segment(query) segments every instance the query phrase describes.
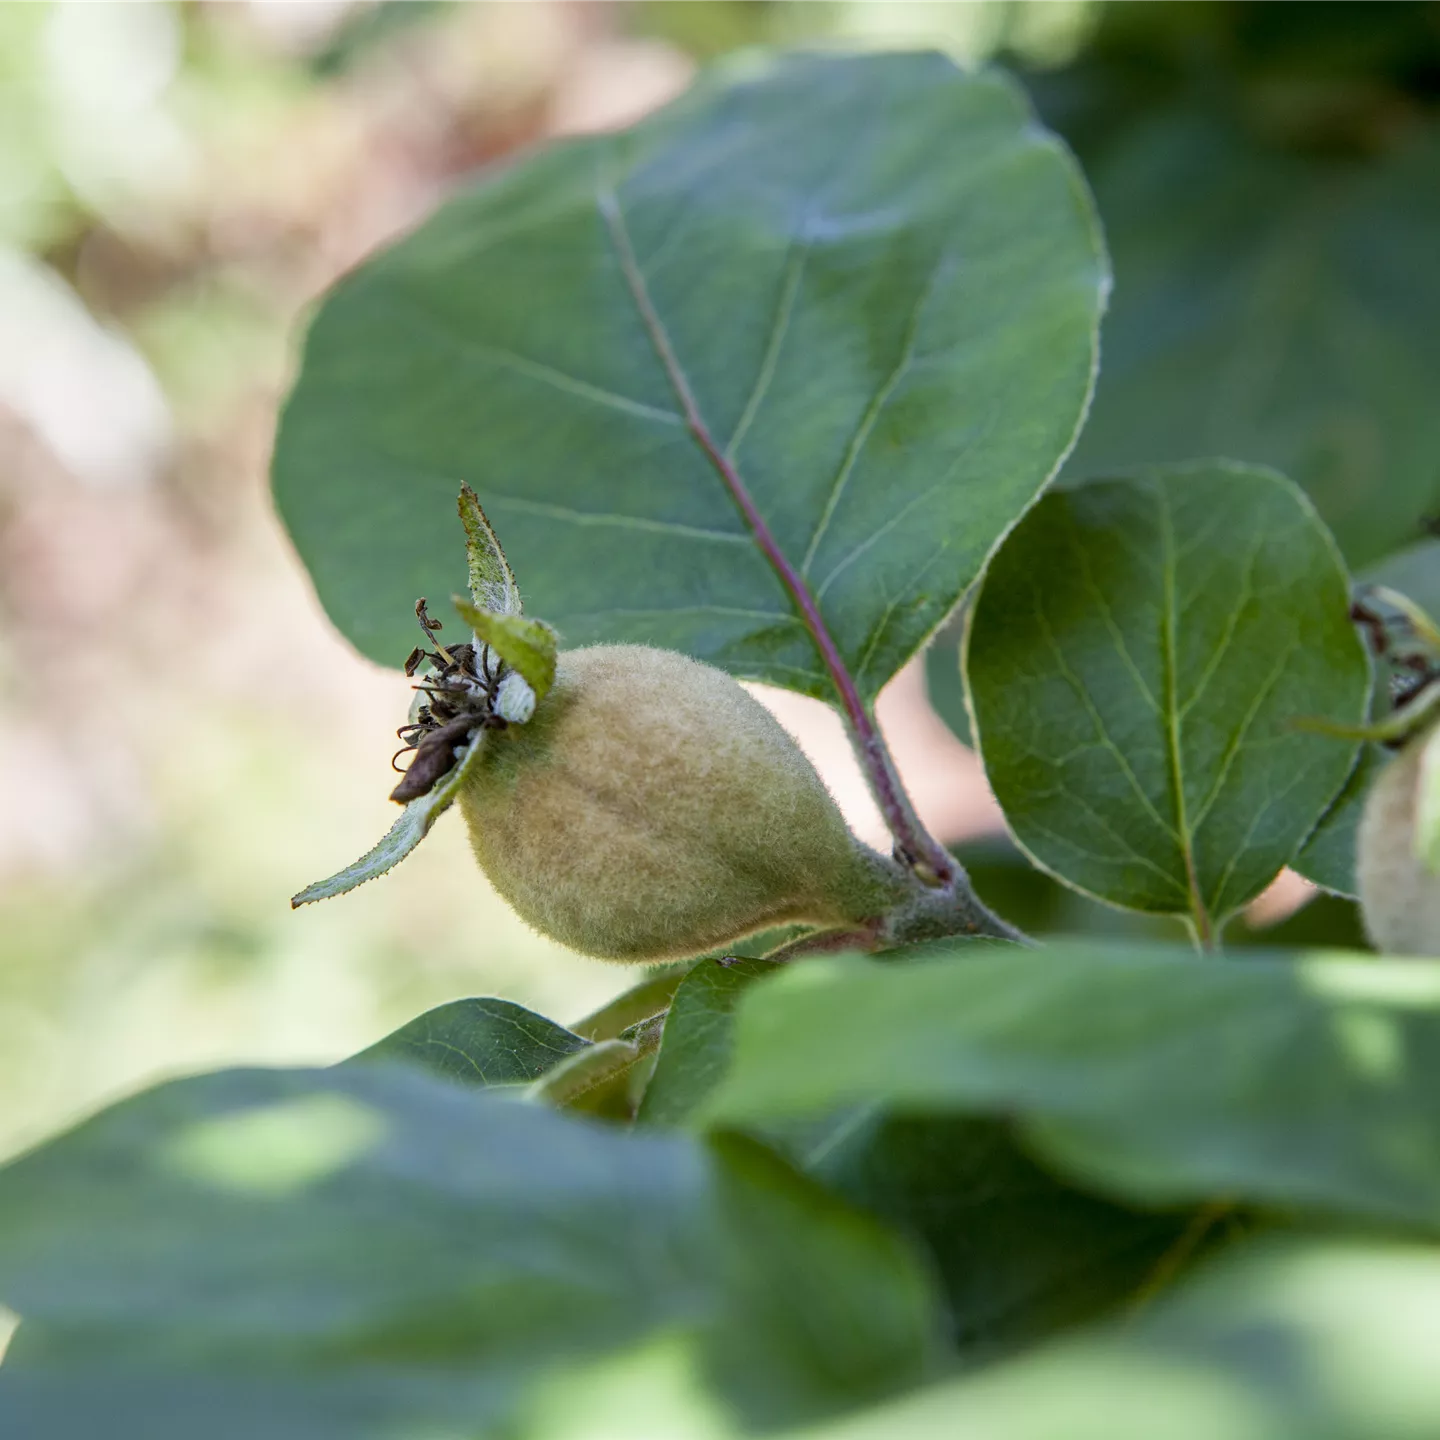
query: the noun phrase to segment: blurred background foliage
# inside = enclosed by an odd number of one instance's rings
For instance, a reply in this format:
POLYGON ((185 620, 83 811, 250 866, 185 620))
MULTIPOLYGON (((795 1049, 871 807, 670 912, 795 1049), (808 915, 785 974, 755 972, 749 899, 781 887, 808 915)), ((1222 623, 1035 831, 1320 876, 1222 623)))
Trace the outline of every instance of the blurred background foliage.
MULTIPOLYGON (((328 1060, 362 1047, 430 1004, 495 991, 571 1020, 630 981, 625 971, 571 958, 532 936, 482 887, 456 826, 442 826, 421 857, 350 899, 291 915, 288 895, 368 846, 388 822, 385 763, 408 698, 404 677, 360 662, 325 625, 271 512, 264 478, 273 424, 307 306, 336 275, 419 218, 467 172, 550 135, 622 125, 680 91, 699 62, 751 45, 938 46, 968 64, 994 60, 1022 72, 1045 118, 1070 139, 1095 184, 1115 255, 1117 286, 1094 422, 1067 472, 1219 452, 1280 465, 1307 485, 1356 567, 1378 566, 1440 602, 1440 546, 1422 527, 1440 508, 1440 133, 1440 5, 824 0, 652 0, 648 3, 310 3, 0 5, 0 871, 0 1150, 8 1152, 80 1111, 162 1074, 236 1061, 328 1060)), ((926 819, 968 848, 982 893, 1022 924, 1123 934, 1144 925, 1062 891, 1003 842, 973 761, 937 722, 913 668, 881 704, 926 819)), ((1265 929, 1304 895, 1293 883, 1252 919, 1243 940, 1360 943, 1352 906, 1326 898, 1265 929)), ((835 723, 804 701, 779 696, 775 708, 802 736, 862 832, 877 831, 835 723)), ((953 636, 931 652, 934 704, 962 729, 953 636)))

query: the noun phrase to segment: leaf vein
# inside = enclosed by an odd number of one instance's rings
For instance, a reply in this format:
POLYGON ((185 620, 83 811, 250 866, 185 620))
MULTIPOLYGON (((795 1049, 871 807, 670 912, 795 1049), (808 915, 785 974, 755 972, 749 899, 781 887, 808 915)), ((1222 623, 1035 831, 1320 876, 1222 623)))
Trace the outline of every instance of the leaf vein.
POLYGON ((1167 837, 1183 845, 1180 834, 1160 813, 1149 798, 1125 755, 1109 734, 1102 717, 1083 681, 1070 667, 1049 623, 1037 592, 1035 596, 1035 614, 1060 672, 1071 686, 1094 725, 1099 743, 1110 754, 1125 777, 1142 807, 1167 837))
POLYGON ((426 307, 417 304, 408 313, 422 318, 433 333, 443 337, 463 352, 566 393, 636 417, 684 427, 684 417, 675 411, 636 400, 566 373, 557 368, 501 347, 490 345, 454 331, 426 307))
POLYGON ((1192 834, 1198 832, 1217 800, 1236 758, 1243 746, 1244 738, 1259 713, 1261 708, 1282 677, 1291 659, 1298 652, 1299 646, 1292 646, 1284 651, 1257 694, 1232 738, 1228 743, 1218 775, 1196 818, 1192 834))
POLYGON ((834 478, 819 520, 800 565, 800 574, 806 576, 848 483, 850 476, 881 413, 911 365, 921 318, 949 256, 943 252, 934 265, 911 310, 899 359, 888 377, 875 393, 861 418, 834 478))
POLYGON ((809 246, 802 237, 792 247, 766 349, 754 386, 734 431, 723 452, 727 459, 734 459, 767 394, 777 367, 780 352, 788 332, 809 246))
POLYGON ((485 502, 497 511, 506 508, 584 526, 605 526, 679 536, 703 541, 751 546, 750 536, 742 533, 712 530, 704 527, 646 517, 582 511, 552 503, 502 494, 487 489, 485 502))

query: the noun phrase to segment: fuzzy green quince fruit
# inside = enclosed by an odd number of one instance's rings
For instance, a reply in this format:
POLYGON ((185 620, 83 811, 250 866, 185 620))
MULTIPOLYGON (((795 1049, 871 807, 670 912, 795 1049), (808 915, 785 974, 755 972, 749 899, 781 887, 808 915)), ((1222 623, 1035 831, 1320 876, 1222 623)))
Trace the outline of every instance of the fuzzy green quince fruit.
POLYGON ((582 953, 615 960, 653 962, 698 954, 766 928, 794 923, 829 926, 866 924, 907 893, 901 868, 854 839, 814 767, 772 715, 727 674, 680 654, 637 645, 603 645, 560 653, 554 685, 527 722, 491 734, 458 795, 477 860, 498 891, 533 928, 582 953))
POLYGON ((1378 951, 1395 955, 1440 956, 1440 879, 1426 826, 1419 823, 1428 792, 1435 786, 1440 765, 1440 722, 1434 722, 1408 740, 1377 778, 1368 796, 1357 835, 1357 880, 1366 928, 1378 951))

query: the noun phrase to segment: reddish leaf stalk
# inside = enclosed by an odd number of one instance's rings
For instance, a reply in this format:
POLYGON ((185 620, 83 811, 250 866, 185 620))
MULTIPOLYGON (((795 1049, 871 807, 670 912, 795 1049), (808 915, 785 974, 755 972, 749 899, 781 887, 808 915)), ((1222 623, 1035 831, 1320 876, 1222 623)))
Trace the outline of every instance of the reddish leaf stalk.
POLYGON ((721 478, 765 556, 791 598, 827 670, 842 709, 855 753, 885 822, 896 843, 897 856, 927 884, 948 888, 955 883, 959 869, 946 849, 921 825, 870 709, 866 706, 804 579, 785 556, 733 463, 724 455, 708 429, 668 335, 652 303, 614 195, 602 192, 598 203, 611 232, 625 278, 654 347, 680 403, 686 426, 721 478))

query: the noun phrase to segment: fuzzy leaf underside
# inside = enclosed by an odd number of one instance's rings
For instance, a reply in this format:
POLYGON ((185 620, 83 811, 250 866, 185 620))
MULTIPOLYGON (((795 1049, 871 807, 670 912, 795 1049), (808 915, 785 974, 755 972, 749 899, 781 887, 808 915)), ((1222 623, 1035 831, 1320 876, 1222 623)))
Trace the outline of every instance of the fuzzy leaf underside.
POLYGON ((277 438, 273 483, 281 512, 332 619, 367 656, 391 665, 408 650, 413 595, 456 592, 450 509, 459 476, 471 477, 536 610, 576 645, 635 641, 680 650, 742 676, 833 699, 832 679, 776 563, 764 555, 725 467, 732 469, 865 696, 873 696, 954 606, 996 542, 1048 482, 1069 447, 1089 397, 1107 274, 1098 227, 1079 171, 1004 76, 963 73, 939 54, 773 57, 705 75, 685 98, 624 134, 563 141, 486 177, 448 202, 420 230, 346 277, 320 307, 277 438))
POLYGON ((465 534, 469 588, 474 604, 484 609, 508 615, 519 615, 523 608, 518 587, 499 540, 489 522, 473 489, 462 484, 458 504, 459 514, 465 534))
POLYGON ((314 883, 291 898, 292 908, 342 895, 388 872, 415 850, 439 818, 453 803, 484 745, 487 733, 483 728, 476 733, 463 757, 428 793, 408 803, 395 823, 376 846, 359 859, 327 879, 314 883))

